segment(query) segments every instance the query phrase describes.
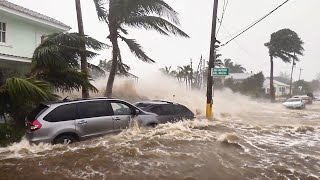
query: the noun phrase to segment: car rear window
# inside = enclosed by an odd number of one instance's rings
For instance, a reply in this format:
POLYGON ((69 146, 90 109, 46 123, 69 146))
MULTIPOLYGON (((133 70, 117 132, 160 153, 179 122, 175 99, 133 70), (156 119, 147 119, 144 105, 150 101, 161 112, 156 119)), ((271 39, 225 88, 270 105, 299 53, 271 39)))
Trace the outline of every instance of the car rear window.
POLYGON ((138 103, 134 105, 138 107, 142 109, 143 109, 151 105, 152 104, 144 103, 138 103))
POLYGON ((49 108, 49 107, 43 104, 38 105, 27 117, 27 120, 30 121, 36 120, 43 112, 49 108))

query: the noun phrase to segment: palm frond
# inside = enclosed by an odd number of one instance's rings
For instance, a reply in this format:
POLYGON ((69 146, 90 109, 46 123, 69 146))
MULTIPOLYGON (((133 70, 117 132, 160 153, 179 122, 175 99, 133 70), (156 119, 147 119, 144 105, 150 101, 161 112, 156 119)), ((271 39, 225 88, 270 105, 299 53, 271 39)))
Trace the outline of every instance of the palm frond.
POLYGON ((42 79, 47 82, 50 82, 51 85, 56 88, 56 90, 63 92, 71 92, 75 90, 80 91, 82 86, 84 86, 88 87, 90 91, 94 92, 98 92, 98 90, 87 80, 89 76, 73 69, 65 69, 63 70, 53 70, 40 74, 37 75, 37 78, 42 79))
POLYGON ((155 14, 161 17, 165 17, 169 20, 178 25, 180 24, 178 16, 178 13, 169 5, 166 2, 162 0, 118 0, 119 4, 121 3, 122 11, 123 12, 129 12, 126 14, 127 13, 123 13, 121 14, 128 15, 130 16, 125 16, 125 18, 131 16, 151 15, 155 14))
POLYGON ((108 11, 104 8, 106 7, 104 7, 106 3, 105 4, 104 0, 93 0, 94 2, 97 14, 98 17, 100 21, 108 22, 107 16, 108 18, 108 11))
POLYGON ((99 72, 97 73, 105 74, 105 71, 101 68, 100 67, 90 63, 88 63, 88 68, 92 70, 99 72))
POLYGON ((39 101, 48 101, 53 100, 56 98, 50 85, 46 82, 30 78, 25 79, 23 78, 10 78, 8 79, 7 79, 5 84, 4 86, 10 97, 11 98, 15 101, 26 101, 31 99, 35 99, 39 101))
POLYGON ((148 57, 142 49, 142 47, 135 41, 137 40, 132 39, 128 39, 124 37, 120 36, 121 39, 126 43, 133 54, 139 59, 145 62, 150 62, 154 63, 155 61, 148 57))
POLYGON ((124 20, 124 24, 131 27, 142 28, 146 29, 147 30, 154 30, 164 35, 174 34, 174 35, 188 38, 189 36, 179 28, 173 24, 166 20, 162 18, 154 16, 134 16, 136 17, 131 17, 124 20))

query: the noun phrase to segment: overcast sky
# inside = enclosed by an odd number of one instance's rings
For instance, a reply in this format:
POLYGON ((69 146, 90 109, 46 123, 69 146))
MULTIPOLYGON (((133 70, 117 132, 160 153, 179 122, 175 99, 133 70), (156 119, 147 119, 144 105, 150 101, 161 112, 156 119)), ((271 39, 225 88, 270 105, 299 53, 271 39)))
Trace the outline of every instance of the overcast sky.
MULTIPOLYGON (((270 66, 268 51, 264 44, 269 41, 271 33, 284 28, 289 28, 297 32, 304 42, 305 54, 295 68, 294 77, 297 81, 299 74, 299 68, 303 69, 301 77, 307 80, 315 78, 316 74, 320 72, 319 48, 320 36, 320 13, 319 9, 320 5, 320 0, 291 0, 287 4, 263 21, 231 43, 221 49, 222 58, 230 58, 234 61, 244 66, 249 71, 257 72, 262 71, 267 76, 269 76, 270 66)), ((157 62, 156 67, 170 66, 174 67, 189 64, 192 58, 195 69, 202 54, 206 60, 209 56, 209 50, 213 0, 198 0, 194 1, 188 0, 166 0, 170 5, 179 12, 181 21, 181 28, 192 37, 189 39, 185 39, 177 37, 167 37, 156 34, 158 33, 139 30, 130 30, 129 38, 135 38, 143 47, 147 54, 157 62)), ((285 0, 229 0, 229 2, 220 32, 217 39, 223 43, 228 40, 228 36, 242 29, 258 19, 270 11, 285 0)), ((76 14, 74 0, 8 0, 14 3, 47 15, 63 22, 74 28, 70 31, 77 31, 77 27, 76 14)), ((97 19, 93 3, 91 0, 81 0, 82 4, 85 32, 101 41, 109 43, 106 39, 108 33, 106 25, 100 23, 97 19)), ((121 45, 124 61, 132 66, 132 72, 139 76, 143 76, 144 68, 148 67, 133 57, 125 46, 121 45)), ((279 59, 275 59, 275 76, 281 72, 291 72, 290 64, 285 64, 279 59)), ((101 57, 92 61, 96 64, 99 59, 111 59, 110 50, 100 51, 101 57)), ((220 5, 219 17, 220 19, 223 0, 219 0, 220 5)))

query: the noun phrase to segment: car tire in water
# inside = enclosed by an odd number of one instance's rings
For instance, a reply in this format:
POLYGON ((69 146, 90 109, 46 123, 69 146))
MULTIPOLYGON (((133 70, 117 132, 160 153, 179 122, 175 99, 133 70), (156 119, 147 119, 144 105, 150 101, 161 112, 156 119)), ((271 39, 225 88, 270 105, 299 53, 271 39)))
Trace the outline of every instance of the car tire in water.
POLYGON ((156 123, 151 123, 146 126, 148 127, 154 128, 159 124, 156 123))
POLYGON ((74 143, 78 141, 77 138, 72 135, 62 135, 58 137, 53 141, 53 144, 61 144, 66 145, 74 143))

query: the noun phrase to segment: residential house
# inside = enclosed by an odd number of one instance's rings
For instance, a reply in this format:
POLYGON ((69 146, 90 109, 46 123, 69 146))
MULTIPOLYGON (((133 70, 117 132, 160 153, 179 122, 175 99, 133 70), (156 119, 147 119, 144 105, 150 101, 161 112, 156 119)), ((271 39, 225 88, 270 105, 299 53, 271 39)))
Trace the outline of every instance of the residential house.
POLYGON ((47 16, 28 9, 12 3, 6 0, 0 0, 0 72, 5 74, 9 72, 13 73, 15 72, 21 74, 28 72, 30 69, 30 64, 33 53, 36 48, 41 42, 43 39, 44 35, 46 35, 58 32, 62 32, 70 30, 71 28, 65 24, 59 21, 47 16))
MULTIPOLYGON (((284 96, 290 94, 290 85, 286 84, 276 80, 273 80, 273 82, 275 89, 275 96, 277 97, 284 96)), ((264 82, 263 87, 265 91, 266 94, 270 94, 270 80, 268 77, 264 82)))

